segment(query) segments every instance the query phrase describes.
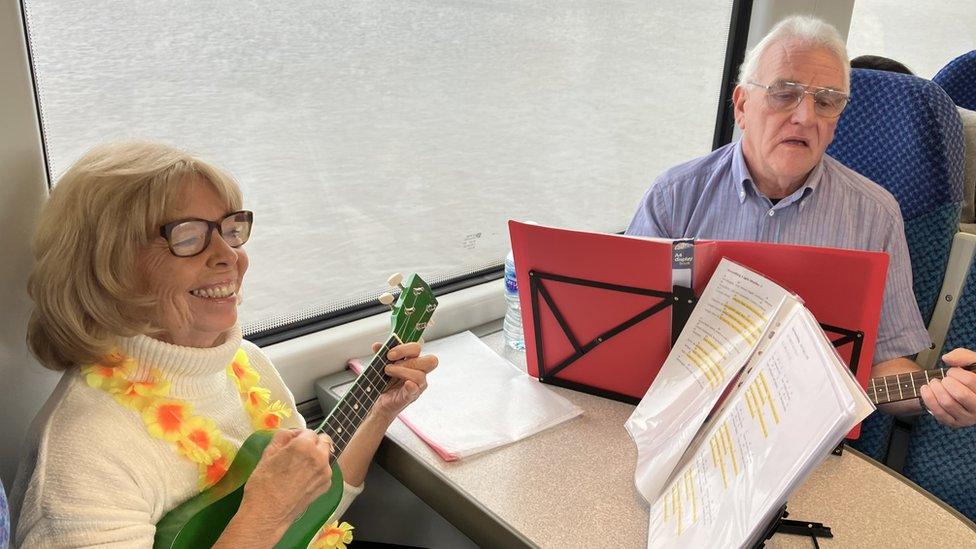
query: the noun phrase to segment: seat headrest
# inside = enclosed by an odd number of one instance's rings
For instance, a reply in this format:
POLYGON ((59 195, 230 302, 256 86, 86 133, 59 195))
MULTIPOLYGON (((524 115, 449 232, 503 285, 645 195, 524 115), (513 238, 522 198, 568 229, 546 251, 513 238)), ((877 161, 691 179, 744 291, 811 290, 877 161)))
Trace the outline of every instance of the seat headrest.
POLYGON ((962 199, 964 145, 961 122, 955 106, 943 89, 930 81, 910 75, 866 69, 852 69, 851 74, 851 101, 839 120, 834 140, 826 152, 851 168, 889 190, 899 202, 904 219, 909 220, 950 203, 959 203, 962 199))
POLYGON ((953 59, 933 77, 933 81, 941 86, 958 106, 971 110, 976 110, 976 49, 953 59))

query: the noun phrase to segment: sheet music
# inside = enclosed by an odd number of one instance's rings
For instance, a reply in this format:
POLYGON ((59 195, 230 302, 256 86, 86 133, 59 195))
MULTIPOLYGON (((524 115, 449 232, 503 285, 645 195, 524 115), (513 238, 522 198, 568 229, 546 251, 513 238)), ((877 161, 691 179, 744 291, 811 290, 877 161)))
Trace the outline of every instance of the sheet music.
POLYGON ((721 395, 738 373, 767 329, 771 320, 784 301, 796 299, 784 289, 760 275, 724 259, 717 268, 690 318, 655 380, 625 426, 637 444, 638 458, 635 476, 637 489, 648 502, 655 501, 690 443, 721 395))
MULTIPOLYGON (((583 410, 499 356, 470 330, 425 344, 425 352, 438 355, 440 366, 428 375, 429 387, 420 398, 397 416, 445 461, 453 461, 520 440, 580 415, 583 410)), ((357 373, 361 370, 362 359, 349 363, 357 373)))
POLYGON ((733 547, 752 543, 788 496, 854 424, 874 410, 860 386, 849 384, 850 374, 810 313, 797 302, 785 303, 783 315, 778 315, 763 344, 715 416, 708 423, 683 462, 650 508, 648 544, 655 547, 733 547))

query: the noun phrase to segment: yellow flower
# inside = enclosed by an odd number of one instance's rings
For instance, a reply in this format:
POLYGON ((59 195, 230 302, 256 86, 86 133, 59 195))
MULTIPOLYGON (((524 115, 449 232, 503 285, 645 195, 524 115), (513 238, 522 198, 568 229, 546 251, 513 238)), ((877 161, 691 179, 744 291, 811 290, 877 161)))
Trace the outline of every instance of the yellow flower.
POLYGON ((152 436, 172 442, 181 437, 186 420, 190 418, 192 411, 192 406, 188 403, 182 401, 159 398, 148 399, 145 407, 142 412, 142 417, 148 431, 152 436))
POLYGON ((96 363, 83 366, 81 372, 87 384, 92 387, 102 389, 113 394, 118 392, 125 382, 128 375, 135 371, 136 365, 134 359, 127 357, 116 348, 96 363))
POLYGON ((214 458, 210 464, 200 464, 200 476, 199 480, 201 487, 206 488, 214 485, 225 475, 233 462, 236 452, 235 448, 223 439, 219 439, 214 442, 219 454, 214 458))
POLYGON ((123 373, 119 367, 106 366, 99 364, 92 364, 81 367, 81 372, 87 384, 91 387, 105 390, 109 392, 115 392, 123 379, 123 373))
MULTIPOLYGON (((202 489, 218 483, 231 467, 238 449, 225 440, 213 420, 193 415, 193 407, 187 402, 168 398, 171 384, 156 370, 152 370, 147 379, 138 382, 129 379, 138 366, 134 359, 125 356, 115 350, 97 363, 80 368, 87 384, 110 393, 118 402, 140 413, 149 435, 173 443, 177 452, 189 460, 198 464, 199 482, 202 489)), ((283 419, 290 417, 293 411, 281 400, 270 403, 271 390, 256 386, 261 376, 251 367, 248 357, 240 348, 226 371, 238 390, 245 409, 250 416, 255 429, 276 429, 283 419)), ((352 540, 351 527, 347 522, 337 526, 333 522, 330 533, 323 534, 321 543, 315 547, 329 547, 342 549, 352 540)))
POLYGON ((346 522, 339 523, 336 521, 328 525, 322 527, 322 528, 309 546, 309 549, 346 549, 346 544, 353 542, 353 536, 352 531, 354 527, 346 522))
POLYGON ((254 386, 249 389, 244 396, 244 403, 250 415, 254 416, 263 412, 268 405, 270 398, 270 390, 262 387, 254 386))
POLYGON ((120 385, 117 391, 114 391, 116 398, 120 403, 136 410, 141 411, 156 398, 168 396, 170 385, 169 381, 163 380, 158 372, 153 371, 149 379, 142 381, 123 380, 120 385))
POLYGON ((221 453, 216 441, 221 440, 221 434, 212 420, 197 416, 193 416, 183 422, 179 438, 175 441, 177 448, 181 455, 194 462, 208 466, 212 464, 215 459, 220 457, 221 453))
POLYGON ((261 379, 255 370, 251 368, 249 359, 243 349, 238 349, 233 360, 227 369, 229 376, 240 393, 245 393, 261 379))
POLYGON ((276 401, 263 409, 256 415, 252 417, 252 426, 257 430, 277 429, 280 424, 281 419, 291 417, 291 410, 281 401, 276 401))

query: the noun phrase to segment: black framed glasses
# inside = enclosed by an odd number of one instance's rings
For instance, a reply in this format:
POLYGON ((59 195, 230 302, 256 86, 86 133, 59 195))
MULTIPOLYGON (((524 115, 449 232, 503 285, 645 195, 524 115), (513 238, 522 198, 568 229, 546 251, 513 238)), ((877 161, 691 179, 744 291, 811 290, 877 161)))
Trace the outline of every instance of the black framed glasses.
POLYGON ((212 232, 216 229, 227 244, 234 248, 240 247, 248 240, 251 230, 253 219, 253 211, 242 210, 229 214, 217 222, 195 218, 182 219, 165 224, 160 227, 160 235, 166 239, 171 253, 179 257, 189 257, 197 255, 205 250, 210 244, 212 232))
POLYGON ((772 109, 778 111, 790 111, 796 108, 802 101, 805 95, 812 95, 814 102, 814 111, 820 116, 828 118, 835 118, 840 116, 849 101, 849 94, 830 88, 807 86, 794 82, 784 81, 776 82, 768 86, 750 81, 746 83, 752 85, 766 89, 766 97, 767 105, 772 109))

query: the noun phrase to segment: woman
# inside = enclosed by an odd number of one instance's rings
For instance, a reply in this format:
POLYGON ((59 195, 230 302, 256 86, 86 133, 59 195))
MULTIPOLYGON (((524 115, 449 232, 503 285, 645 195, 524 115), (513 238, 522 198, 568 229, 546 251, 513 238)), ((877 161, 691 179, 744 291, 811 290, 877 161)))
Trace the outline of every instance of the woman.
MULTIPOLYGON (((330 440, 307 429, 277 371, 257 347, 242 339, 236 311, 248 259, 243 247, 250 234, 252 213, 243 210, 238 185, 221 170, 173 148, 149 142, 99 146, 77 161, 56 184, 42 214, 35 239, 36 264, 28 283, 35 306, 28 328, 28 346, 45 367, 64 371, 61 381, 33 423, 12 497, 18 547, 152 546, 156 524, 164 514, 222 477, 240 444, 257 428, 280 427, 245 487, 242 503, 218 542, 217 547, 270 547, 310 502, 330 487, 330 440)), ((338 460, 345 479, 344 497, 333 517, 339 517, 359 491, 375 449, 394 417, 426 388, 426 376, 438 363, 434 356, 419 357, 419 344, 405 344, 390 350, 387 373, 398 381, 380 399, 338 460)))

